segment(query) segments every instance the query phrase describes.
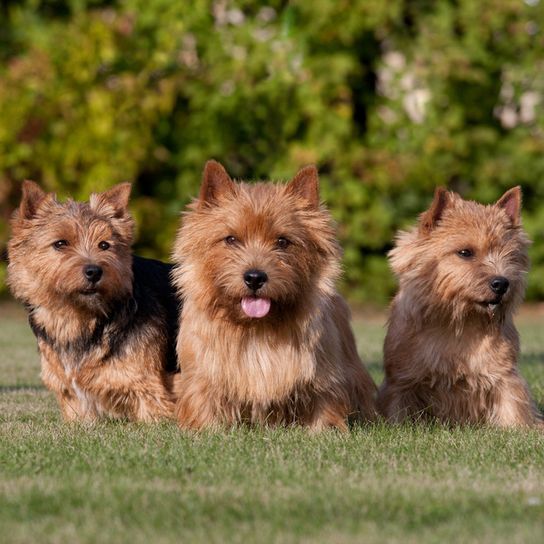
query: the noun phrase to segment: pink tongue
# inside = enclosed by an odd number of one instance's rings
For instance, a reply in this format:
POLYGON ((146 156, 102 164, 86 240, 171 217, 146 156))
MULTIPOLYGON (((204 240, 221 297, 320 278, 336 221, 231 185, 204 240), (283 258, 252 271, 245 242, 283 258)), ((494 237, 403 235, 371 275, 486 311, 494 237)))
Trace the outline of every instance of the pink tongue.
POLYGON ((259 318, 263 317, 267 315, 270 309, 271 302, 269 298, 253 297, 245 297, 241 300, 242 309, 247 316, 253 318, 259 318))

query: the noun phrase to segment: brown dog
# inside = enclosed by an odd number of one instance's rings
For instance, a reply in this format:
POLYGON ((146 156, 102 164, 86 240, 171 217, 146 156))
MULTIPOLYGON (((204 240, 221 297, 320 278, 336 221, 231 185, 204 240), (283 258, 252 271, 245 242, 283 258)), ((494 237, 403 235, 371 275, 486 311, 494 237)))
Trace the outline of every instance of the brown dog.
POLYGON ((171 379, 176 364, 173 346, 177 331, 177 300, 169 282, 170 265, 130 255, 134 223, 127 210, 130 184, 121 184, 101 194, 92 195, 89 203, 67 202, 60 204, 52 194, 46 194, 35 183, 28 181, 23 184, 22 201, 12 220, 12 237, 9 243, 8 282, 15 297, 22 301, 28 310, 30 324, 37 338, 41 357, 43 381, 56 395, 66 420, 91 420, 105 416, 147 421, 170 416, 172 412, 171 379))
POLYGON ((287 185, 234 183, 219 163, 211 161, 206 164, 199 198, 184 217, 175 246, 174 259, 178 265, 174 273, 175 283, 184 296, 183 323, 178 339, 178 355, 182 368, 176 384, 176 414, 181 427, 196 429, 237 424, 243 422, 276 425, 303 424, 315 430, 333 426, 345 430, 349 418, 373 420, 375 386, 359 359, 350 325, 348 307, 333 287, 339 273, 340 252, 330 215, 319 203, 317 169, 306 167, 287 185))
POLYGON ((488 206, 465 200, 455 193, 438 188, 430 209, 421 215, 418 226, 412 230, 398 234, 396 246, 389 254, 391 265, 400 282, 400 289, 393 302, 384 351, 386 379, 379 392, 379 409, 392 422, 429 416, 448 423, 487 423, 499 426, 532 425, 540 420, 525 383, 518 373, 519 338, 511 317, 524 296, 526 274, 529 266, 527 251, 529 242, 520 224, 521 190, 516 187, 507 192, 496 204, 488 206))

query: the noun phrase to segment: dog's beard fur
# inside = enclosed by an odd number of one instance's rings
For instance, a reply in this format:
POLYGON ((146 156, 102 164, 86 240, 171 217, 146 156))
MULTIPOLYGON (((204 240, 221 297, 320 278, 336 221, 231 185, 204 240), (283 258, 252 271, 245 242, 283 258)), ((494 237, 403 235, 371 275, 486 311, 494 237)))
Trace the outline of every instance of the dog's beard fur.
MULTIPOLYGON (((174 261, 178 264, 174 281, 185 298, 183 321, 190 326, 179 334, 178 357, 184 370, 178 389, 178 415, 183 426, 196 427, 208 425, 237 423, 243 420, 273 423, 302 422, 301 405, 306 404, 307 420, 316 404, 312 388, 330 386, 335 406, 330 419, 333 425, 342 426, 349 412, 359 412, 359 403, 348 390, 369 388, 360 394, 370 398, 359 402, 372 404, 372 385, 368 385, 360 361, 344 361, 345 351, 357 358, 354 347, 337 346, 340 341, 353 342, 347 315, 326 330, 332 315, 347 311, 335 291, 334 285, 339 273, 340 250, 329 213, 319 204, 315 169, 305 169, 289 184, 235 184, 218 163, 207 163, 200 197, 185 215, 175 244, 174 261), (252 269, 266 274, 267 280, 257 291, 247 286, 243 275, 252 269), (326 363, 335 368, 326 376, 316 377, 320 348, 334 358, 326 363), (252 296, 266 307, 261 317, 251 317, 243 303, 252 296), (340 340, 339 326, 347 327, 344 337, 340 340), (348 385, 346 376, 351 373, 355 383, 348 385)), ((369 407, 364 416, 369 418, 373 409, 369 407)))
POLYGON ((529 266, 527 251, 529 241, 520 224, 521 193, 518 187, 507 192, 496 204, 488 206, 464 200, 457 194, 438 189, 431 207, 420 218, 418 226, 410 231, 400 233, 390 256, 391 267, 399 279, 399 291, 392 305, 389 327, 384 347, 386 379, 379 395, 381 411, 389 418, 398 420, 409 415, 428 413, 444 421, 461 422, 492 422, 500 425, 523 424, 533 421, 535 412, 526 387, 517 374, 518 336, 511 317, 523 298, 526 274, 529 266), (508 280, 508 288, 504 294, 498 294, 490 287, 494 277, 508 280))

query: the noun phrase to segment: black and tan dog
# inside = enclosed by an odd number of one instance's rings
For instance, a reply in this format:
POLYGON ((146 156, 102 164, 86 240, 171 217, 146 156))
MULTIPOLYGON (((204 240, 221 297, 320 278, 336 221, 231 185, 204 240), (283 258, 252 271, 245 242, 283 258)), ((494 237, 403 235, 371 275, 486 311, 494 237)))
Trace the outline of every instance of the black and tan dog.
POLYGON ((12 235, 9 245, 8 283, 14 296, 23 302, 29 313, 29 321, 36 336, 41 357, 43 382, 56 394, 65 420, 94 420, 101 416, 147 421, 171 416, 173 407, 171 380, 177 366, 173 347, 177 331, 178 301, 170 286, 170 264, 132 256, 133 221, 127 209, 131 188, 130 184, 121 184, 103 193, 90 195, 90 202, 58 201, 53 194, 46 194, 35 182, 25 181, 22 200, 11 221, 12 235))

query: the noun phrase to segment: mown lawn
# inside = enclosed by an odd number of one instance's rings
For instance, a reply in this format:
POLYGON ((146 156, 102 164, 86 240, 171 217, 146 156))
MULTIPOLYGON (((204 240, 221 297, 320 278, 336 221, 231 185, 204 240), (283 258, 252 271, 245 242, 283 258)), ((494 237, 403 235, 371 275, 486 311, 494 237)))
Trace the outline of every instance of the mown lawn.
MULTIPOLYGON (((375 426, 357 429, 346 436, 332 431, 314 437, 300 430, 237 430, 229 433, 192 435, 182 433, 172 424, 153 425, 105 423, 91 427, 62 424, 53 397, 41 387, 35 343, 23 314, 11 305, 0 307, 0 541, 8 543, 65 542, 77 543, 246 542, 321 542, 326 543, 409 542, 544 542, 544 436, 536 431, 375 426)), ((541 406, 544 402, 544 314, 535 310, 523 313, 519 320, 523 343, 522 370, 541 406)), ((384 333, 383 319, 361 317, 355 322, 360 348, 376 380, 381 379, 381 345, 384 333)))

